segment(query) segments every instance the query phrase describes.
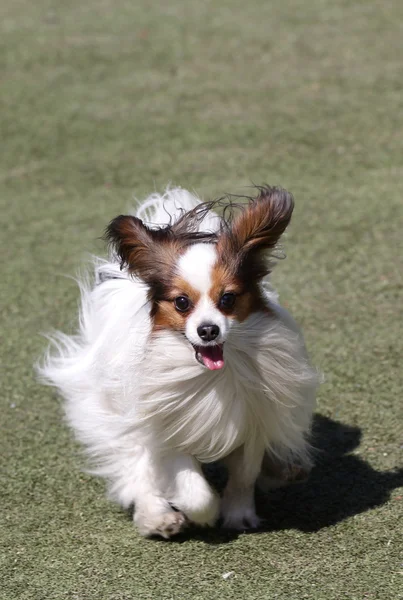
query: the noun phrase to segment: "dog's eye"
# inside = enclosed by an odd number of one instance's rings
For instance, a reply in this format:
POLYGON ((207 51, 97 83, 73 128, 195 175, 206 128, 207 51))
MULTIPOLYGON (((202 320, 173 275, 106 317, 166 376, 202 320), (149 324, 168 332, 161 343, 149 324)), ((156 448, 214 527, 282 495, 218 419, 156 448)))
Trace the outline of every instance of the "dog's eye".
POLYGON ((232 309, 235 303, 236 297, 234 293, 232 293, 228 292, 228 293, 223 294, 223 296, 221 297, 219 305, 220 305, 220 308, 227 309, 232 309))
POLYGON ((185 296, 180 296, 176 298, 175 297, 174 304, 176 309, 181 312, 185 312, 189 309, 190 305, 190 303, 189 299, 185 296))

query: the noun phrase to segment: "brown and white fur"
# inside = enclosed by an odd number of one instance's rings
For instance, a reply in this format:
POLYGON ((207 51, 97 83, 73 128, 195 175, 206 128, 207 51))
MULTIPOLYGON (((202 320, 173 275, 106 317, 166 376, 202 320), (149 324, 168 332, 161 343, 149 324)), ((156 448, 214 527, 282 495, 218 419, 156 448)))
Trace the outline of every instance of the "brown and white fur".
POLYGON ((46 381, 56 386, 64 397, 67 417, 79 440, 87 447, 97 473, 108 480, 111 496, 125 507, 135 505, 134 520, 142 536, 157 535, 167 538, 181 531, 187 522, 213 526, 221 515, 224 527, 243 529, 260 525, 254 507, 254 490, 256 482, 267 488, 300 476, 310 468, 308 436, 315 402, 316 372, 310 367, 301 334, 289 314, 278 303, 266 280, 272 265, 272 252, 290 220, 293 208, 292 196, 280 188, 260 187, 256 198, 236 207, 230 200, 217 202, 224 214, 221 218, 213 210, 215 203, 203 203, 182 188, 168 190, 162 197, 154 193, 134 215, 119 216, 110 223, 106 235, 112 247, 109 261, 96 260, 94 286, 81 283, 82 300, 79 333, 71 337, 59 333, 52 339, 57 352, 48 354, 40 372, 46 381), (205 479, 200 465, 220 460, 228 469, 228 482, 221 499, 205 479))

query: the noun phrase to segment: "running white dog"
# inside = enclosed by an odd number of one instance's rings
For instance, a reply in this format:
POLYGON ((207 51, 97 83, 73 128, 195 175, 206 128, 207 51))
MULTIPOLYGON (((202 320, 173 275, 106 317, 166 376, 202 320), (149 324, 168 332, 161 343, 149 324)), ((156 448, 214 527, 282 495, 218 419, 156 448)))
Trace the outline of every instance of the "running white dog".
POLYGON ((227 201, 221 218, 212 210, 216 203, 203 203, 182 189, 169 190, 163 196, 153 195, 142 205, 135 216, 119 216, 110 223, 106 234, 112 249, 109 261, 96 261, 94 287, 81 284, 82 302, 79 333, 72 338, 58 333, 53 340, 57 353, 49 353, 40 371, 43 378, 58 388, 64 397, 69 422, 93 459, 97 472, 108 480, 112 497, 125 507, 135 506, 134 520, 142 536, 159 535, 167 538, 181 531, 188 522, 212 526, 221 515, 224 527, 243 529, 260 525, 254 506, 255 482, 270 486, 299 477, 310 468, 308 439, 318 376, 309 363, 301 335, 288 313, 278 305, 275 296, 264 283, 272 265, 272 252, 290 220, 293 208, 292 196, 280 188, 260 187, 257 197, 242 205, 227 201), (201 464, 220 460, 228 467, 229 479, 221 499, 210 486, 203 475, 201 464))

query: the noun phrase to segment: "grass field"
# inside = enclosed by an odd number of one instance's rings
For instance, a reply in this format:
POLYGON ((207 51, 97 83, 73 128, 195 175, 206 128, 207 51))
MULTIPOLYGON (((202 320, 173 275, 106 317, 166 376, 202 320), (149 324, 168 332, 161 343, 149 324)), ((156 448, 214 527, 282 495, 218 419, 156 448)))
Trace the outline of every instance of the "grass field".
POLYGON ((212 600, 239 599, 396 600, 403 597, 402 519, 403 515, 403 423, 402 391, 403 313, 402 290, 403 256, 403 3, 398 0, 304 0, 275 1, 207 0, 152 3, 145 0, 68 0, 4 0, 0 5, 1 129, 0 195, 1 211, 1 422, 1 600, 212 600), (196 190, 204 198, 245 191, 250 182, 280 184, 295 193, 296 208, 286 244, 288 256, 273 276, 282 298, 303 326, 313 360, 324 373, 314 430, 319 463, 308 483, 258 500, 267 527, 258 533, 233 535, 222 531, 198 532, 170 543, 140 539, 127 514, 105 500, 103 483, 82 472, 80 451, 63 423, 61 407, 52 390, 35 383, 32 366, 47 344, 39 334, 53 328, 73 330, 78 297, 75 283, 63 274, 74 275, 87 252, 103 252, 99 238, 106 223, 140 197, 171 182, 196 190))

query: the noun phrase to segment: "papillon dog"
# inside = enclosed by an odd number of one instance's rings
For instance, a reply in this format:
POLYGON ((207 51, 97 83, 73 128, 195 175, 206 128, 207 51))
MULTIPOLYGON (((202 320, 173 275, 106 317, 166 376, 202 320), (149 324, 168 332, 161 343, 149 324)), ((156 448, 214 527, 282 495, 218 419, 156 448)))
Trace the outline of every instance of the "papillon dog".
POLYGON ((276 256, 276 247, 291 218, 294 203, 291 194, 277 187, 257 187, 257 197, 240 202, 230 197, 213 202, 202 202, 180 187, 150 196, 134 215, 119 215, 108 225, 105 236, 110 246, 109 260, 95 259, 94 283, 81 281, 81 306, 78 335, 72 336, 56 333, 39 373, 45 381, 57 387, 64 399, 68 421, 89 452, 95 472, 107 479, 111 497, 125 507, 134 506, 134 521, 141 535, 168 538, 181 532, 188 523, 211 527, 220 519, 223 526, 242 530, 259 526, 254 497, 255 484, 265 489, 303 478, 311 466, 309 436, 318 375, 309 363, 302 336, 290 315, 280 305, 267 279, 276 256), (208 482, 202 465, 215 462, 225 465, 229 478, 221 497, 208 482))

